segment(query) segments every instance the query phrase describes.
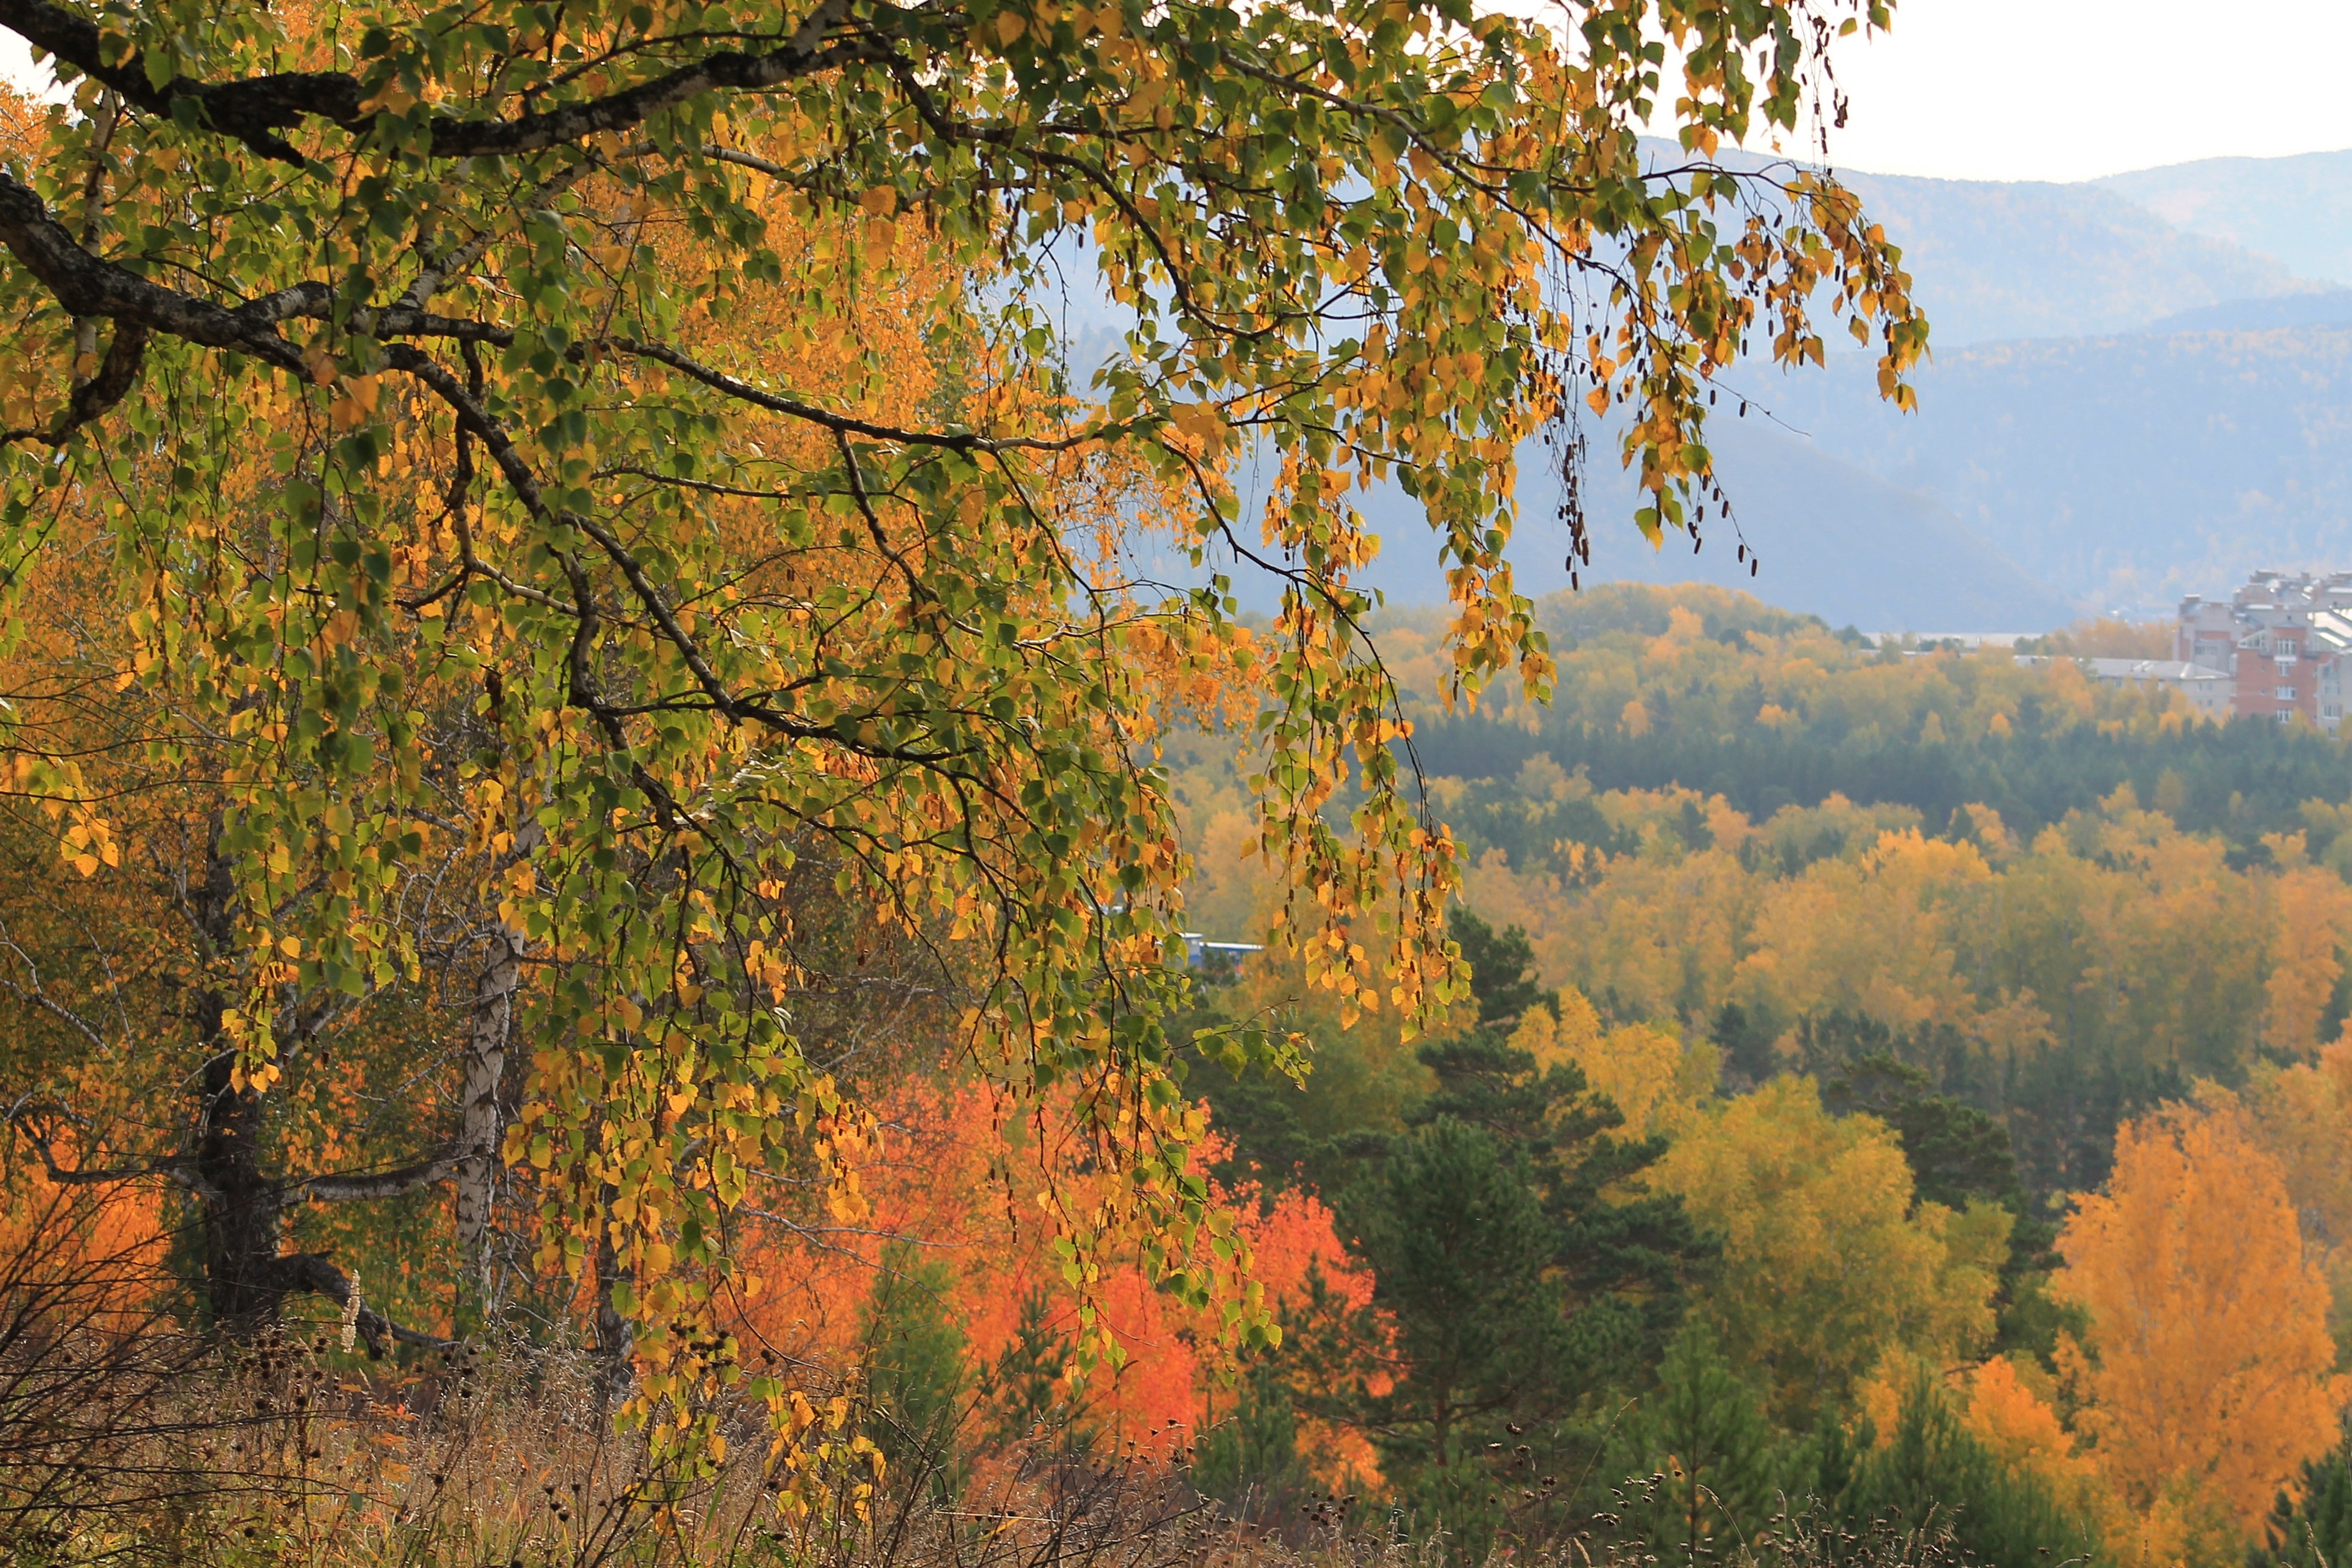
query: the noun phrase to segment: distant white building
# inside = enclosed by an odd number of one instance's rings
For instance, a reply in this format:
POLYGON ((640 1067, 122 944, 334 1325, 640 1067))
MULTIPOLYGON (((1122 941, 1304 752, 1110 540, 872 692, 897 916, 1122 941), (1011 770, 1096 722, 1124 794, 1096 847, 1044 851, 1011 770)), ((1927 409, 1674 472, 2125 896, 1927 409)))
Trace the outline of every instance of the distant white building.
POLYGON ((2182 692, 2194 714, 2217 721, 2226 720, 2231 711, 2234 685, 2233 676, 2227 670, 2180 660, 2142 660, 2096 658, 2077 660, 2094 679, 2114 686, 2157 686, 2182 692))
POLYGON ((1230 980, 1239 975, 1249 956, 1264 951, 1264 944, 1212 941, 1200 932, 1185 931, 1181 934, 1185 945, 1185 967, 1216 979, 1230 980))
MULTIPOLYGON (((2181 692, 2195 716, 2225 721, 2231 710, 2234 680, 2231 672, 2184 660, 2144 660, 2102 658, 2074 658, 2071 660, 2090 679, 2110 686, 2157 687, 2181 692)), ((2063 656, 2022 655, 2015 658, 2017 665, 2031 668, 2048 664, 2063 656)))

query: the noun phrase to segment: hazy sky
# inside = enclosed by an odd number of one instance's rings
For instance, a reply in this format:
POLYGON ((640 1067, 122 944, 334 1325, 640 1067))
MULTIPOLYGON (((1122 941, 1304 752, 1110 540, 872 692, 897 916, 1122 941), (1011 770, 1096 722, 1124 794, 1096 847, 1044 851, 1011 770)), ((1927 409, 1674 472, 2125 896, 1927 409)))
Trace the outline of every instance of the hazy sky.
MULTIPOLYGON (((2352 60, 2352 0, 1898 0, 1892 35, 1840 45, 1839 74, 1853 104, 1850 125, 1832 140, 1832 159, 1854 169, 1951 177, 2068 180, 2222 154, 2264 156, 2352 147, 2352 97, 2343 87, 2347 60, 2352 60)), ((0 36, 0 71, 21 79, 28 59, 13 37, 0 36)))
POLYGON ((2352 98, 2345 89, 2346 60, 2352 56, 2352 0, 1896 0, 1893 32, 1867 42, 1846 40, 1834 58, 1853 110, 1847 129, 1832 136, 1832 160, 1861 170, 1960 178, 2074 180, 2143 167, 2224 155, 2270 156, 2352 147, 2352 98))

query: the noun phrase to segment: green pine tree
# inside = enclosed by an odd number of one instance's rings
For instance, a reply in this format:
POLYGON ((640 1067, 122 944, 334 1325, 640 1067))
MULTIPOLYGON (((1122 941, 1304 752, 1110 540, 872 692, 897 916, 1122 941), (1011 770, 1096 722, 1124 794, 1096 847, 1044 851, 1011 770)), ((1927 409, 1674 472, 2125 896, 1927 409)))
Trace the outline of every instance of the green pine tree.
MULTIPOLYGON (((1478 1556, 1501 1531, 1536 1528, 1535 1516, 1559 1508, 1558 1478, 1588 1470, 1601 1438, 1587 1419, 1602 1390, 1643 1384, 1682 1319, 1688 1274, 1711 1250, 1674 1196, 1641 1194, 1639 1174, 1664 1152, 1662 1142, 1622 1137, 1622 1116, 1570 1065, 1539 1071, 1531 1056, 1509 1046, 1509 1033, 1528 1008, 1553 1005, 1535 981, 1526 935, 1457 914, 1454 931, 1470 963, 1478 1024, 1419 1053, 1435 1086, 1338 1205, 1357 1257, 1375 1276, 1372 1309, 1386 1323, 1383 1375, 1328 1380, 1318 1411, 1353 1422, 1373 1436, 1398 1496, 1424 1525, 1445 1531, 1457 1552, 1478 1556)), ((1367 1321, 1358 1338, 1381 1342, 1367 1321)))
POLYGON ((1448 1465, 1457 1439, 1502 1415, 1528 1414, 1550 1403, 1566 1371, 1564 1324, 1543 1279, 1555 1252, 1556 1231, 1490 1131, 1443 1116, 1398 1143, 1378 1178, 1349 1203, 1359 1255, 1375 1274, 1374 1305, 1391 1318, 1396 1381, 1390 1394, 1367 1397, 1362 1414, 1393 1451, 1417 1464, 1448 1465))
POLYGON ((1352 1191, 1341 1206, 1356 1256, 1375 1276, 1372 1302, 1346 1322, 1355 1375, 1305 1388, 1317 1412, 1352 1423, 1370 1435, 1381 1453, 1382 1468, 1415 1530, 1442 1531, 1465 1560, 1482 1560, 1504 1523, 1505 1431, 1559 1412, 1572 1396, 1569 1338, 1548 1273, 1556 1250, 1558 1231, 1491 1131, 1444 1115, 1394 1142, 1374 1176, 1352 1191))
POLYGON ((1738 1004, 1727 1002, 1721 1006, 1710 1028, 1709 1035, 1720 1052, 1724 1089, 1729 1094, 1755 1088, 1780 1073, 1782 1065, 1774 1048, 1774 1034, 1762 1019, 1755 1018, 1738 1004))
POLYGON ((896 1241, 884 1248, 880 1275, 863 1313, 862 1331, 867 1349, 868 1386, 875 1406, 877 1442, 896 1476, 927 1476, 929 1489, 944 1500, 961 1493, 963 1477, 960 1427, 968 1391, 965 1365, 966 1339, 946 1307, 951 1275, 943 1260, 923 1258, 913 1245, 896 1241))
POLYGON ((1884 1524, 1932 1536, 1947 1530, 1964 1557, 1987 1568, 2049 1568, 2049 1563, 2095 1554, 2097 1538, 2090 1521, 2062 1505, 2036 1476, 2011 1470, 1968 1433, 1940 1392, 1923 1377, 1906 1395, 1891 1441, 1860 1453, 1842 1500, 1843 1513, 1858 1535, 1868 1536, 1867 1525, 1884 1524))
POLYGON ((1448 931, 1472 971, 1471 991, 1481 1024, 1507 1030, 1529 1007, 1551 1001, 1553 994, 1542 988, 1535 976, 1532 942, 1522 927, 1511 926, 1497 933, 1490 924, 1467 910, 1456 908, 1449 919, 1448 931))
POLYGON ((1622 1424, 1612 1454, 1612 1473, 1664 1478, 1658 1486, 1643 1488, 1641 1505, 1621 1520, 1620 1529, 1663 1555, 1687 1562, 1705 1557, 1729 1557, 1768 1521, 1796 1456, 1765 1418, 1760 1395, 1736 1374, 1706 1321, 1695 1318, 1673 1340, 1659 1372, 1659 1384, 1622 1424))
POLYGON ((2248 1568, 2344 1568, 2352 1562, 2352 1426, 2348 1426, 2345 1436, 2329 1453, 2304 1464, 2294 1492, 2281 1491, 2265 1523, 2263 1540, 2248 1553, 2248 1568))
POLYGON ((1578 1068, 1564 1063, 1538 1072, 1533 1057, 1508 1045, 1509 1035, 1527 1008, 1554 1005, 1531 977, 1532 953, 1523 931, 1514 927, 1499 934, 1468 911, 1457 911, 1452 927, 1472 965, 1472 994, 1481 1022, 1462 1035, 1422 1047, 1420 1058, 1436 1080, 1433 1091, 1407 1118, 1417 1126, 1449 1118, 1488 1132, 1506 1163, 1535 1195, 1555 1235, 1548 1277, 1567 1320, 1567 1344, 1580 1368, 1571 1380, 1580 1390, 1638 1382, 1659 1360, 1684 1315, 1688 1278, 1714 1250, 1674 1194, 1640 1193, 1640 1174, 1665 1152, 1664 1140, 1627 1138, 1619 1109, 1591 1089, 1578 1068))

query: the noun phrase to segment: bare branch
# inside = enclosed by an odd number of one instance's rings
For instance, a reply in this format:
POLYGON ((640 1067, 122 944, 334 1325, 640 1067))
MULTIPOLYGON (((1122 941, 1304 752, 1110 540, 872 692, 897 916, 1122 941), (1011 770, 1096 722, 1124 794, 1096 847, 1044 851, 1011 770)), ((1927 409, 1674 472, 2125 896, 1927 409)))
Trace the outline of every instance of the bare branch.
POLYGON ((364 1202, 401 1195, 450 1180, 458 1166, 458 1152, 446 1148, 413 1164, 382 1172, 331 1174, 304 1178, 286 1184, 282 1190, 286 1202, 315 1201, 323 1203, 364 1202))
POLYGON ((112 1167, 65 1167, 57 1159, 52 1138, 40 1125, 43 1121, 60 1121, 79 1126, 86 1121, 67 1107, 53 1102, 21 1100, 2 1118, 35 1150, 50 1182, 62 1186, 88 1186, 117 1184, 162 1177, 209 1200, 219 1195, 196 1173, 192 1156, 179 1156, 112 1167))
POLYGON ((604 339, 601 347, 662 363, 718 392, 770 411, 801 419, 837 434, 856 435, 893 443, 967 452, 1064 452, 1114 439, 1135 431, 1140 421, 1097 426, 1065 437, 992 437, 974 432, 929 432, 887 426, 841 414, 761 389, 701 363, 668 345, 624 338, 604 339))

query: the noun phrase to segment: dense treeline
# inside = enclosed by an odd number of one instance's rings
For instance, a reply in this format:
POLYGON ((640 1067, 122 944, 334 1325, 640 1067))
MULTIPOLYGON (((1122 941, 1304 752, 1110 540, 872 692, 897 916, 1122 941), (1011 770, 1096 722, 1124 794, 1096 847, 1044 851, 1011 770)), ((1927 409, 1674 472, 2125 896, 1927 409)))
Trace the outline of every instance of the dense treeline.
MULTIPOLYGON (((2244 854, 2260 855, 2262 835, 2298 827, 2305 802, 2352 800, 2352 777, 2340 745, 2308 728, 2246 719, 2224 724, 2166 723, 2158 701, 2075 679, 2075 672, 2019 668, 2011 650, 1903 652, 1716 590, 1610 586, 1545 601, 1538 615, 1562 668, 1559 693, 1547 709, 1509 702, 1475 713, 1427 711, 1414 742, 1423 766, 1434 776, 1507 780, 1530 759, 1545 755, 1602 791, 1677 786, 1722 798, 1759 821, 1789 805, 1815 806, 1830 796, 1911 806, 1937 829, 1969 805, 1987 805, 2023 834, 2094 805, 2126 784, 2189 831, 2221 835, 2244 854)), ((1475 808, 1448 816, 1460 834, 1514 851, 1517 864, 1549 842, 1477 816, 1475 808)), ((1410 618, 1397 629, 1409 643, 1420 636, 1410 618)))
MULTIPOLYGON (((2182 827, 2224 836, 2245 854, 2259 856, 2261 835, 2295 826, 2304 802, 2352 800, 2352 780, 2339 746, 2327 737, 2250 718, 2150 735, 2074 727, 2052 731, 2038 703, 2021 702, 2013 734, 1924 748, 1914 736, 1850 731, 1843 735, 1788 734, 1756 723, 1708 740, 1654 731, 1642 735, 1558 720, 1532 732, 1475 719, 1452 718, 1432 724, 1419 737, 1423 762, 1434 773, 1468 777, 1507 777, 1531 758, 1549 755, 1603 789, 1645 789, 1677 784, 1725 798, 1743 813, 1763 818, 1788 805, 1817 805, 1832 795, 1909 806, 1939 824, 1973 804, 1989 806, 2029 831, 2089 807, 2126 784, 2144 800, 2167 799, 2182 827)), ((1465 837, 1526 852, 1549 847, 1526 830, 1465 815, 1452 820, 1465 837)), ((1579 824, 1554 837, 1580 837, 1579 824)))

